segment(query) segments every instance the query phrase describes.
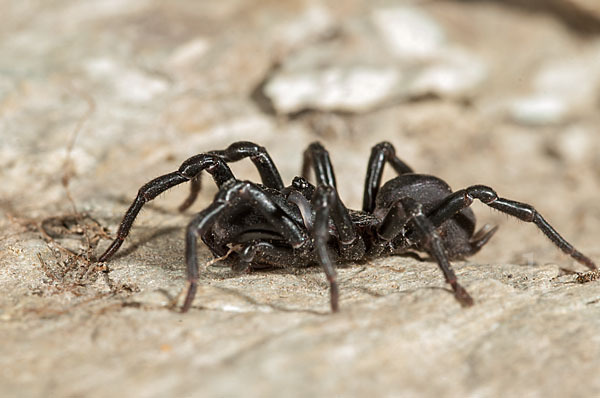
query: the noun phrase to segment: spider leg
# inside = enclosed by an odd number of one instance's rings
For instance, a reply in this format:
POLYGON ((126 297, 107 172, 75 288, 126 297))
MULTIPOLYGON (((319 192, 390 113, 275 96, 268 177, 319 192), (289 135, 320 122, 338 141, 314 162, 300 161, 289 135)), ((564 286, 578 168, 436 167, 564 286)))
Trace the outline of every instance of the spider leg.
POLYGON ((315 219, 313 229, 314 244, 319 261, 330 284, 331 306, 333 312, 337 312, 339 308, 339 294, 335 268, 328 251, 328 241, 330 237, 329 224, 329 217, 332 219, 339 238, 341 255, 344 259, 355 260, 362 258, 366 250, 364 242, 360 236, 355 231, 347 209, 340 200, 334 187, 326 185, 319 185, 313 197, 313 204, 315 211, 315 219))
POLYGON ((479 185, 474 185, 449 195, 438 207, 434 209, 427 215, 432 224, 437 227, 463 209, 469 207, 476 198, 483 203, 495 209, 524 221, 533 223, 560 249, 565 253, 580 263, 593 270, 597 268, 594 262, 589 258, 577 250, 556 231, 542 216, 535 208, 528 204, 515 201, 499 197, 493 189, 487 186, 479 185))
POLYGON ((190 185, 190 192, 185 200, 181 204, 178 208, 178 212, 183 212, 189 208, 196 200, 201 189, 201 173, 192 179, 190 185))
POLYGON ((337 275, 336 270, 330 257, 327 248, 327 244, 329 237, 329 233, 328 222, 330 213, 326 195, 320 194, 319 188, 315 194, 314 205, 316 212, 313 233, 315 242, 314 243, 319 260, 322 267, 330 284, 330 301, 332 312, 337 312, 339 309, 339 292, 337 282, 337 275))
MULTIPOLYGON (((278 190, 282 189, 284 185, 278 170, 265 148, 254 143, 245 141, 239 141, 230 145, 224 150, 214 150, 207 153, 218 156, 228 163, 238 161, 248 157, 254 164, 260 175, 263 185, 278 190)), ((190 194, 186 199, 179 207, 179 211, 183 212, 193 204, 196 199, 201 188, 200 179, 200 173, 196 178, 192 179, 190 194)))
POLYGON ((247 181, 232 180, 222 186, 211 205, 206 209, 200 212, 188 225, 186 235, 186 250, 185 254, 187 267, 187 275, 189 286, 182 310, 185 313, 190 307, 196 292, 198 279, 197 244, 197 236, 205 236, 217 217, 236 209, 239 204, 252 203, 254 207, 294 249, 300 252, 299 256, 308 249, 307 245, 310 241, 305 233, 261 188, 247 181))
POLYGON ((488 243, 491 238, 498 230, 498 226, 491 226, 487 224, 475 232, 469 241, 470 250, 464 256, 469 256, 473 255, 479 251, 484 245, 488 243))
POLYGON ((214 151, 209 152, 222 158, 227 162, 235 162, 243 159, 249 157, 259 172, 263 185, 280 191, 284 186, 279 172, 272 159, 265 148, 254 143, 245 141, 240 141, 232 144, 224 150, 214 151))
POLYGON ((389 162, 396 172, 400 175, 413 172, 412 169, 396 156, 394 146, 388 142, 381 142, 372 148, 370 157, 368 163, 363 200, 363 210, 371 213, 374 209, 376 196, 380 186, 383 173, 383 169, 386 162, 389 162))
POLYGON ((210 206, 199 213, 188 225, 186 232, 186 238, 185 255, 187 270, 187 277, 189 285, 185 300, 182 308, 182 312, 187 312, 190 307, 197 290, 197 284, 199 276, 197 254, 197 237, 206 233, 215 220, 220 214, 226 208, 227 204, 221 201, 215 201, 210 206))
POLYGON ((432 222, 423 214, 422 205, 410 197, 405 197, 398 200, 392 207, 380 225, 377 232, 379 238, 386 242, 390 241, 398 235, 402 233, 404 229, 409 223, 413 225, 414 230, 421 243, 435 259, 443 273, 447 282, 451 285, 456 299, 463 306, 472 306, 473 300, 464 288, 460 285, 448 259, 448 257, 441 238, 432 222))
POLYGON ((149 202, 163 192, 177 185, 195 178, 204 170, 208 171, 212 175, 215 182, 219 187, 229 180, 235 179, 229 168, 223 160, 216 156, 208 154, 201 154, 190 158, 183 162, 178 171, 167 174, 154 179, 142 186, 139 190, 136 198, 127 211, 121 222, 117 233, 117 237, 100 257, 98 261, 103 262, 109 260, 118 250, 127 236, 135 219, 145 203, 149 202))
POLYGON ((311 166, 314 170, 316 181, 316 185, 326 185, 336 187, 336 182, 332 164, 327 150, 318 142, 314 142, 308 146, 304 153, 302 169, 302 177, 308 179, 311 166))

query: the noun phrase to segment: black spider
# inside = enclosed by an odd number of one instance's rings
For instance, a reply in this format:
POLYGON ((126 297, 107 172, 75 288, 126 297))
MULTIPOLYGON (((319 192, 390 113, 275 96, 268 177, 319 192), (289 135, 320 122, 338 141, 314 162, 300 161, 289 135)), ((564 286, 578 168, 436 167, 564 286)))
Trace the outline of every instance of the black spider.
POLYGON ((227 259, 235 270, 271 267, 321 265, 329 281, 332 311, 338 311, 338 289, 334 264, 340 261, 352 261, 415 251, 427 252, 438 263, 457 300, 464 306, 472 306, 473 300, 457 280, 448 260, 465 258, 477 252, 498 229, 486 226, 475 232, 475 216, 469 207, 476 198, 491 207, 526 222, 532 222, 561 250, 590 269, 596 269, 594 262, 578 251, 555 231, 531 205, 498 197, 491 187, 476 185, 455 192, 442 180, 433 176, 413 173, 412 169, 397 157, 391 143, 383 142, 373 147, 368 165, 364 190, 363 209, 359 211, 347 209, 338 196, 335 177, 328 153, 319 142, 311 144, 304 153, 302 177, 296 177, 290 187, 284 187, 280 174, 266 150, 252 142, 236 142, 224 150, 199 154, 184 161, 179 170, 159 177, 141 187, 135 200, 126 213, 120 225, 116 238, 100 258, 101 262, 109 260, 117 251, 128 234, 135 219, 144 204, 166 190, 184 182, 191 181, 191 194, 179 208, 182 212, 194 202, 200 189, 200 176, 203 170, 210 173, 219 189, 212 203, 194 217, 187 227, 185 255, 189 285, 182 311, 189 310, 196 292, 198 279, 197 236, 201 237, 216 258, 231 254, 227 259), (239 180, 234 177, 227 164, 249 157, 253 161, 261 177, 262 184, 239 180), (381 186, 382 172, 387 161, 399 175, 381 186), (306 180, 312 166, 316 177, 316 188, 306 180))

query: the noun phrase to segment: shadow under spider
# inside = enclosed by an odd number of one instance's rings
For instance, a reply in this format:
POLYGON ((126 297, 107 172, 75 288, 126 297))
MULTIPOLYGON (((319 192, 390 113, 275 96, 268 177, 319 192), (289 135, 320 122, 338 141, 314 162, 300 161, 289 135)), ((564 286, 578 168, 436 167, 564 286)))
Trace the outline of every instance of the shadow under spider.
MULTIPOLYGON (((276 312, 299 313, 303 313, 323 316, 330 315, 331 311, 319 311, 310 309, 292 308, 277 304, 261 302, 248 295, 242 293, 235 289, 224 287, 210 286, 227 294, 241 299, 251 305, 259 307, 267 307, 276 312)), ((148 306, 154 309, 165 309, 176 313, 180 312, 176 300, 180 297, 180 293, 174 296, 165 289, 160 288, 155 291, 165 296, 169 303, 168 305, 162 306, 148 306)), ((133 301, 126 301, 122 303, 122 307, 145 308, 149 308, 144 303, 133 301)), ((208 307, 201 304, 190 307, 199 310, 203 310, 229 312, 219 308, 208 307)), ((250 310, 244 312, 262 312, 258 310, 250 310)))
POLYGON ((153 241, 156 239, 174 232, 179 230, 182 228, 178 226, 171 226, 167 227, 160 228, 152 233, 142 237, 139 239, 133 242, 128 246, 122 249, 119 253, 115 254, 114 259, 122 258, 132 253, 145 244, 153 241))
MULTIPOLYGON (((222 291, 232 296, 237 297, 241 299, 249 304, 256 306, 263 307, 268 307, 276 311, 282 312, 299 313, 304 313, 323 316, 325 315, 329 315, 332 313, 329 311, 320 311, 309 309, 293 308, 287 307, 283 305, 270 303, 262 303, 250 296, 242 293, 238 290, 226 287, 214 286, 210 286, 222 291)), ((213 308, 209 308, 201 305, 197 308, 211 310, 216 310, 213 308)))

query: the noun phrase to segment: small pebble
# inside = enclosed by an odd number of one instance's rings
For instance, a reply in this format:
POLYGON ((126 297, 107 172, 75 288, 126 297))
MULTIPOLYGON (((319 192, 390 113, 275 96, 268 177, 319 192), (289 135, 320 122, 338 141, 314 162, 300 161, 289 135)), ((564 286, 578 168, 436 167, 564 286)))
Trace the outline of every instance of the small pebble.
POLYGON ((277 111, 281 113, 290 113, 309 108, 332 111, 338 111, 359 112, 371 109, 389 99, 393 96, 400 80, 400 74, 397 69, 390 67, 377 67, 356 65, 347 67, 337 66, 314 70, 283 73, 277 75, 265 86, 265 93, 272 100, 277 111))
POLYGON ((372 12, 371 20, 383 41, 391 53, 400 58, 409 58, 413 60, 416 58, 425 58, 435 56, 443 46, 445 42, 445 34, 441 26, 434 20, 424 12, 414 7, 406 6, 401 7, 378 9, 372 12))

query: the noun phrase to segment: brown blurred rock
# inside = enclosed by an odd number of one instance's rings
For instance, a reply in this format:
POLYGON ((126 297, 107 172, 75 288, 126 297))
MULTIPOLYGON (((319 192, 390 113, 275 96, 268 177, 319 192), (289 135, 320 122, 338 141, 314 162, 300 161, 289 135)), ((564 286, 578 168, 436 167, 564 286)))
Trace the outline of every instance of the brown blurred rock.
POLYGON ((595 34, 600 33, 600 4, 595 0, 506 0, 505 3, 514 5, 525 9, 546 12, 553 14, 574 30, 581 33, 590 34, 595 34))
MULTIPOLYGON (((341 197, 349 207, 359 209, 369 148, 380 140, 392 141, 399 155, 419 172, 441 176, 455 189, 481 183, 494 187, 500 195, 532 204, 570 241, 598 262, 600 175, 596 70, 584 69, 598 47, 598 38, 575 35, 547 15, 517 12, 501 3, 420 2, 404 13, 405 2, 316 2, 311 0, 190 2, 108 1, 0 2, 4 18, 0 30, 0 385, 2 396, 48 397, 163 396, 243 397, 372 396, 535 396, 552 397, 600 395, 599 282, 575 283, 576 276, 562 269, 581 271, 530 224, 517 222, 474 203, 479 225, 498 224, 501 229, 479 254, 453 267, 477 304, 465 310, 455 302, 436 264, 407 257, 384 258, 339 269, 341 313, 330 315, 326 280, 319 268, 239 273, 214 265, 201 268, 201 282, 192 310, 183 316, 170 307, 185 286, 184 231, 194 213, 211 202, 216 189, 207 177, 195 207, 183 215, 176 211, 189 187, 176 187, 145 206, 118 256, 104 267, 92 261, 107 246, 140 186, 155 177, 176 170, 184 159, 199 152, 223 148, 237 140, 253 140, 267 147, 287 183, 299 172, 304 147, 318 139, 330 150, 341 197), (365 65, 384 77, 388 67, 402 72, 401 97, 357 107, 309 109, 334 90, 339 105, 350 92, 353 74, 365 65), (264 84, 295 73, 324 79, 298 114, 276 113, 260 102, 264 84), (526 125, 508 117, 507 104, 542 92, 573 105, 558 122, 526 125), (392 25, 406 16, 431 35, 418 48, 400 45, 407 32, 392 25), (562 71, 555 87, 539 77, 562 71), (326 80, 332 70, 349 79, 326 80), (576 69, 559 67, 572 59, 576 69)), ((230 165, 239 178, 257 180, 258 174, 248 161, 230 165)), ((213 257, 199 244, 199 262, 206 265, 213 257)), ((284 87, 273 101, 294 99, 284 87)))

